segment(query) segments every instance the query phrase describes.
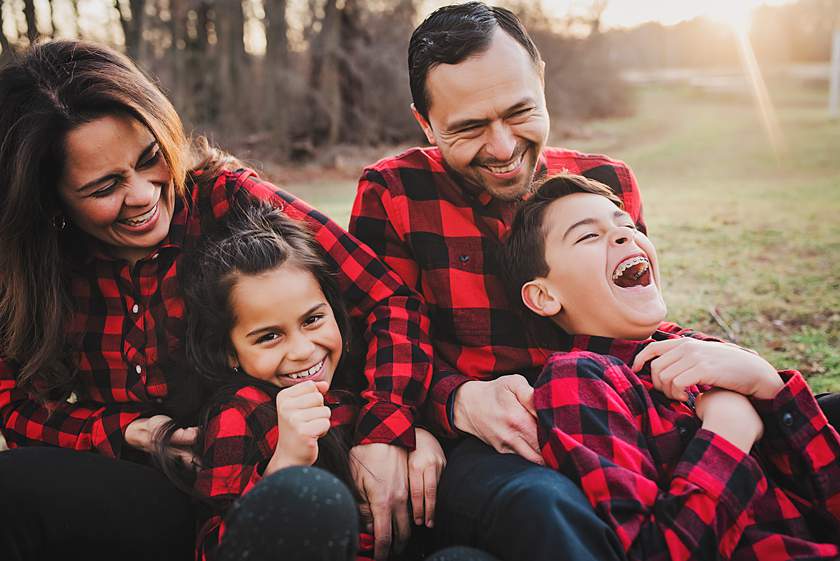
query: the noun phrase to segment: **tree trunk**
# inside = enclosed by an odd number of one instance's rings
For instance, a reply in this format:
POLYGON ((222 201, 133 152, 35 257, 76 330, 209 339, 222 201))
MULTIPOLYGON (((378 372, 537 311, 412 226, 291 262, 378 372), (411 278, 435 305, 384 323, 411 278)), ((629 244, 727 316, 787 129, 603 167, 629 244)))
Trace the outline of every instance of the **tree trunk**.
POLYGON ((124 36, 126 50, 126 54, 142 67, 142 46, 145 15, 145 0, 129 0, 130 15, 128 17, 119 9, 120 20, 124 36))
POLYGON ((321 30, 312 47, 313 66, 312 85, 314 90, 321 99, 321 104, 326 114, 328 121, 324 139, 315 139, 316 144, 320 144, 319 140, 328 145, 334 145, 339 140, 342 111, 342 100, 340 84, 339 55, 341 32, 341 13, 337 6, 337 0, 327 0, 324 11, 321 30))
POLYGON ((218 52, 219 86, 222 100, 220 122, 225 129, 237 130, 241 129, 241 109, 246 106, 239 93, 247 91, 246 81, 242 79, 247 62, 247 56, 244 50, 244 15, 240 0, 226 0, 216 4, 216 26, 218 41, 218 52))
POLYGON ((36 15, 35 11, 34 0, 25 0, 24 5, 24 11, 27 28, 26 35, 30 44, 34 44, 39 36, 36 23, 36 15))
POLYGON ((170 0, 170 29, 172 40, 171 54, 170 58, 172 66, 172 81, 173 103, 181 115, 191 121, 194 116, 194 110, 187 94, 187 85, 188 75, 186 62, 187 48, 186 26, 188 10, 188 0, 170 0))
POLYGON ((265 8, 267 24, 266 34, 267 42, 266 54, 264 61, 266 68, 266 95, 265 104, 270 122, 272 143, 276 150, 280 159, 286 159, 289 153, 290 143, 288 118, 289 92, 286 86, 286 77, 289 73, 289 54, 288 49, 286 12, 287 4, 286 0, 266 0, 265 8))

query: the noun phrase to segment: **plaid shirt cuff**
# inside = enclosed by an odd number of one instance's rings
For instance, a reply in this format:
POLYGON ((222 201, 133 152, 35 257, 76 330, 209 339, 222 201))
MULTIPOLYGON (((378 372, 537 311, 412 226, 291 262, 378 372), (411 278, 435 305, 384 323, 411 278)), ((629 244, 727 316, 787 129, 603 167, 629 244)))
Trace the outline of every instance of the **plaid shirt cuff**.
POLYGON ((692 485, 698 486, 728 513, 731 518, 730 522, 743 529, 748 521, 742 518, 749 512, 752 501, 767 490, 767 482, 756 460, 725 439, 710 431, 701 428, 686 448, 681 459, 673 473, 673 479, 682 478, 692 485))
POLYGON ((431 425, 440 436, 448 438, 456 438, 461 436, 461 432, 454 427, 454 410, 455 392, 465 383, 474 380, 455 371, 450 371, 436 374, 431 386, 427 402, 427 413, 431 425))
POLYGON ((381 401, 365 405, 359 413, 356 426, 356 445, 361 445, 375 443, 384 443, 399 446, 412 451, 415 447, 414 414, 410 408, 398 406, 392 403, 381 401))
POLYGON ((751 402, 761 417, 766 430, 760 444, 769 450, 782 451, 796 451, 817 469, 823 467, 827 460, 836 461, 835 453, 829 453, 829 443, 819 435, 826 430, 828 422, 802 375, 796 370, 779 371, 785 385, 772 399, 764 400, 751 398, 751 402))

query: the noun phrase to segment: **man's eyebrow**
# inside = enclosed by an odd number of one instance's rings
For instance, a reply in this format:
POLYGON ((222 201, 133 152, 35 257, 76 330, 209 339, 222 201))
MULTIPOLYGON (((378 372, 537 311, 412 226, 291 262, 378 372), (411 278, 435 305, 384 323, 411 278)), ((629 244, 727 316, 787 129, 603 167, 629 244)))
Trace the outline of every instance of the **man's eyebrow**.
MULTIPOLYGON (((121 177, 121 175, 116 173, 109 173, 86 183, 77 189, 77 192, 81 192, 107 180, 121 177)), ((139 164, 144 159, 157 143, 156 139, 145 147, 138 157, 135 165, 139 164)))
MULTIPOLYGON (((476 119, 468 118, 453 122, 446 127, 446 131, 456 131, 476 126, 483 126, 491 121, 487 119, 476 119)), ((534 105, 535 101, 530 96, 520 100, 505 110, 504 115, 506 117, 529 106, 534 105)))

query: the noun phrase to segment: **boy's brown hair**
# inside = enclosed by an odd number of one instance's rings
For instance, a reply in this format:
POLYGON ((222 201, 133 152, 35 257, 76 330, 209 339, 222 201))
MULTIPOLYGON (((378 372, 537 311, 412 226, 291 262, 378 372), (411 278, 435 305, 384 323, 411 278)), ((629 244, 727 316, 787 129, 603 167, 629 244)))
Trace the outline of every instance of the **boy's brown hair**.
POLYGON ((503 249, 501 267, 504 280, 513 302, 521 302, 520 291, 524 284, 538 277, 545 277, 550 271, 545 259, 545 241, 547 233, 544 223, 545 212, 551 203, 564 197, 576 193, 590 193, 606 197, 619 208, 623 209, 623 202, 609 187, 598 181, 579 175, 564 172, 544 179, 535 185, 532 196, 523 202, 518 209, 503 249))

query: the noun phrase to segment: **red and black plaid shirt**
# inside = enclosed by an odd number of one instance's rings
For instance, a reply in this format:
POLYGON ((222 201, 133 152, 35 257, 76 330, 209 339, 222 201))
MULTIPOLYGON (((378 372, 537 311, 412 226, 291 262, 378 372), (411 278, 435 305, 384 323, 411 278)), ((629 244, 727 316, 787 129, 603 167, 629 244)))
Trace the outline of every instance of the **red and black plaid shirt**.
POLYGON ((247 196, 271 201, 291 217, 305 222, 339 274, 337 278, 351 316, 364 324, 364 339, 367 344, 363 404, 356 427, 356 443, 386 442, 414 449, 414 413, 425 398, 432 374, 432 348, 428 338, 429 322, 422 300, 376 257, 372 251, 318 211, 246 170, 222 173, 208 189, 190 188, 188 205, 178 200, 168 235, 155 252, 131 266, 127 261, 112 259, 100 251, 86 250, 69 271, 70 290, 76 309, 69 331, 69 341, 77 341, 75 402, 39 404, 16 385, 16 364, 0 359, 0 425, 10 447, 37 443, 97 452, 117 458, 121 455, 126 425, 162 405, 167 395, 167 377, 177 374, 164 371, 183 347, 184 307, 178 273, 181 254, 200 237, 203 228, 226 215, 235 196, 247 196))
MULTIPOLYGON (((255 386, 245 386, 237 391, 233 399, 210 413, 202 441, 200 463, 202 467, 198 473, 194 488, 199 497, 209 500, 213 507, 198 520, 197 547, 197 559, 204 560, 212 559, 225 531, 224 515, 237 498, 248 492, 262 479, 262 475, 276 447, 279 436, 275 399, 275 394, 270 394, 255 386)), ((344 397, 346 393, 328 392, 324 401, 332 410, 330 423, 333 428, 351 425, 355 422, 359 407, 344 397)), ((360 547, 356 561, 367 561, 372 559, 372 535, 360 532, 360 547)))
MULTIPOLYGON (((498 201, 483 191, 474 196, 448 172, 437 148, 415 148, 395 157, 383 160, 363 171, 351 217, 350 231, 377 252, 407 283, 426 297, 433 328, 432 336, 436 355, 435 373, 427 402, 430 421, 443 435, 456 436, 446 413, 450 397, 460 385, 470 380, 489 380, 505 374, 518 372, 534 378, 550 353, 523 328, 524 316, 509 301, 496 261, 501 237, 507 233, 516 210, 515 203, 498 201)), ((540 158, 538 174, 554 174, 565 170, 604 182, 622 198, 626 210, 643 232, 641 200, 634 176, 625 164, 605 157, 546 147, 540 158)))
MULTIPOLYGON (((721 437, 704 429, 691 406, 669 399, 653 388, 648 367, 636 374, 628 366, 648 341, 623 341, 599 337, 569 336, 562 348, 569 352, 554 354, 547 363, 535 389, 541 450, 547 464, 577 482, 599 515, 613 527, 630 560, 705 560, 730 559, 743 561, 824 560, 840 558, 840 548, 836 545, 840 531, 840 437, 827 421, 802 376, 796 371, 779 372, 786 384, 773 400, 752 400, 765 425, 764 435, 749 455, 721 437)), ((665 323, 652 341, 694 335, 665 323)))

